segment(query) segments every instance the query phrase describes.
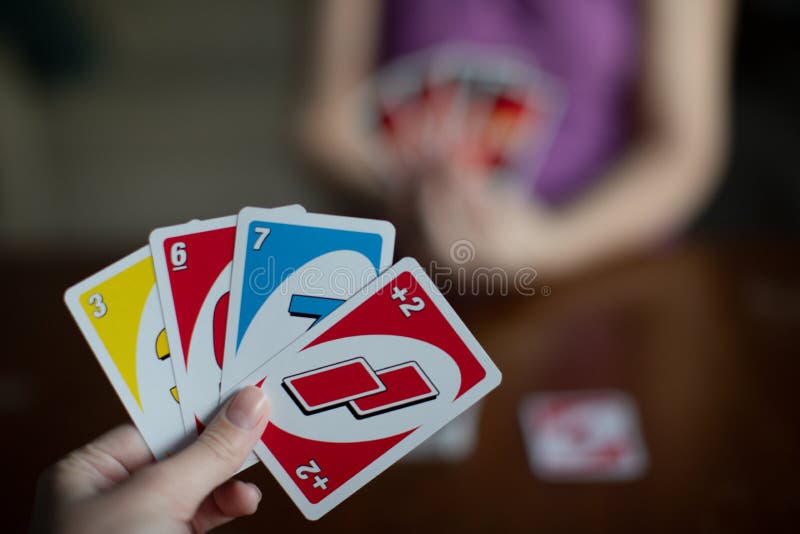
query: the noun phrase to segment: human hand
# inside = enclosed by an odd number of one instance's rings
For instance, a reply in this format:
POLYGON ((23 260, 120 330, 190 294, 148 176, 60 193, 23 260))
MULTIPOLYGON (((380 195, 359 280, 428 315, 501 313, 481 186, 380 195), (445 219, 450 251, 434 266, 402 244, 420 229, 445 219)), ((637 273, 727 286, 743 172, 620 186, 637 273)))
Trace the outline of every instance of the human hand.
POLYGON ((32 527, 32 532, 65 533, 108 533, 123 534, 143 532, 175 533, 204 532, 235 519, 255 512, 262 494, 254 484, 230 479, 241 466, 263 432, 268 420, 268 400, 259 388, 247 387, 224 406, 195 442, 174 456, 156 463, 139 432, 130 424, 120 426, 68 455, 46 471, 39 480, 32 527))
POLYGON ((509 271, 524 267, 532 267, 550 272, 557 261, 558 247, 552 215, 529 200, 520 192, 511 188, 491 187, 483 177, 466 176, 462 173, 442 173, 420 181, 417 208, 428 249, 435 260, 445 265, 467 269, 498 267, 509 271), (457 257, 454 246, 469 240, 468 257, 457 257))

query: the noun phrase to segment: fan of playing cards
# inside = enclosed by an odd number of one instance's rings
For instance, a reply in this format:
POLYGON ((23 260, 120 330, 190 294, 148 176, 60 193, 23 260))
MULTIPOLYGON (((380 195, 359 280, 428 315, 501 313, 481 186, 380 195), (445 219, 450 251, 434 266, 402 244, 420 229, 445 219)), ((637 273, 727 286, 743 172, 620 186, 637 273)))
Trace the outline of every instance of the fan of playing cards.
POLYGON ((501 383, 501 374, 416 261, 407 257, 392 266, 395 228, 385 221, 306 213, 300 205, 270 209, 244 208, 238 215, 159 228, 151 233, 149 244, 67 290, 65 302, 127 410, 156 457, 162 458, 199 434, 223 402, 247 384, 263 387, 272 404, 271 420, 247 465, 262 461, 308 519, 318 519, 501 383))
POLYGON ((416 173, 426 166, 437 167, 445 164, 460 175, 493 178, 513 175, 517 166, 524 166, 530 174, 546 150, 560 116, 560 103, 558 84, 529 61, 524 61, 510 50, 452 44, 400 58, 385 66, 357 97, 366 104, 366 130, 373 141, 373 157, 377 170, 383 175, 416 173))

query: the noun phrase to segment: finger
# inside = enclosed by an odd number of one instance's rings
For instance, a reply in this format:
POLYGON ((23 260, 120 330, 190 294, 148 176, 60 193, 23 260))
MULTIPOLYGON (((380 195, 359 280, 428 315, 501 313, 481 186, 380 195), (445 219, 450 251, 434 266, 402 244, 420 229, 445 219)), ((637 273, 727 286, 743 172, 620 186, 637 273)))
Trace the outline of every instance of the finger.
POLYGON ((458 231, 457 215, 450 209, 450 204, 447 200, 426 187, 419 195, 419 200, 421 223, 428 252, 436 261, 442 261, 445 265, 449 265, 447 254, 455 235, 458 231))
POLYGON ((153 462, 154 458, 141 433, 133 425, 128 423, 117 427, 99 437, 87 446, 118 462, 129 474, 153 462))
POLYGON ((488 199, 492 192, 488 190, 484 181, 474 180, 469 180, 461 186, 459 193, 460 200, 464 207, 465 212, 476 222, 475 226, 479 228, 483 227, 491 218, 488 199))
POLYGON ((462 235, 451 235, 461 233, 471 228, 470 216, 464 209, 463 203, 460 192, 444 183, 438 182, 426 182, 420 189, 419 200, 422 211, 423 222, 428 229, 442 237, 446 234, 450 237, 461 239, 468 236, 462 235))
POLYGON ((68 490, 70 496, 77 498, 109 488, 123 480, 142 467, 153 462, 153 457, 139 431, 129 423, 118 427, 102 435, 93 441, 71 453, 46 472, 42 478, 41 483, 50 485, 57 491, 68 490))
POLYGON ((181 510, 193 513, 202 500, 218 486, 233 476, 241 466, 267 425, 269 406, 266 397, 260 388, 251 386, 242 390, 224 406, 195 442, 173 457, 154 466, 148 478, 153 477, 157 480, 146 483, 158 484, 181 510))
POLYGON ((202 503, 192 521, 192 525, 197 532, 205 532, 237 518, 255 513, 261 498, 261 491, 253 484, 231 479, 213 491, 202 503))

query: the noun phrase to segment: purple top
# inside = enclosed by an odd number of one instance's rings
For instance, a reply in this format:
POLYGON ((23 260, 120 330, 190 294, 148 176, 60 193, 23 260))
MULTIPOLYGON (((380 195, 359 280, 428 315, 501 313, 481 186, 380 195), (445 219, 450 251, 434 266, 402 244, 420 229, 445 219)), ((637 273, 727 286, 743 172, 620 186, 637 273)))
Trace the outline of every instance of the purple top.
POLYGON ((523 160, 522 167, 528 184, 539 197, 552 205, 567 200, 600 175, 619 154, 627 138, 629 108, 628 101, 636 75, 639 15, 636 0, 385 0, 382 57, 386 60, 449 42, 463 42, 514 47, 529 55, 537 67, 556 79, 562 91, 563 114, 550 147, 537 168, 523 160))

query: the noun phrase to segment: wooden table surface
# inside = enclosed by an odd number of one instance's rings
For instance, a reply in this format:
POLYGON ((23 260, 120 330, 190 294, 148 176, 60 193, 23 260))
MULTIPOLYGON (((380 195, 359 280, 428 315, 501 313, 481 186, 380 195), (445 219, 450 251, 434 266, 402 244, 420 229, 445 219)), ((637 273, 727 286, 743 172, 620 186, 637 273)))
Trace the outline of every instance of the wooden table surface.
MULTIPOLYGON (((486 532, 754 532, 793 531, 800 509, 798 408, 793 396, 798 385, 800 317, 800 251, 787 243, 766 245, 755 242, 733 245, 688 244, 605 268, 568 281, 553 281, 550 296, 455 300, 457 309, 505 375, 501 387, 489 396, 480 415, 477 449, 461 462, 399 462, 318 522, 306 522, 262 465, 252 468, 242 477, 258 483, 265 494, 259 512, 222 530, 228 532, 340 531, 345 532, 486 532), (537 480, 528 469, 516 414, 519 400, 529 392, 616 387, 631 394, 639 405, 651 466, 642 480, 625 483, 550 484, 537 480)), ((123 409, 61 302, 63 290, 123 254, 89 258, 77 252, 50 256, 4 255, 2 277, 5 311, 2 323, 6 348, 0 366, 0 393, 3 531, 25 531, 37 475, 48 463, 127 418, 123 409)))

